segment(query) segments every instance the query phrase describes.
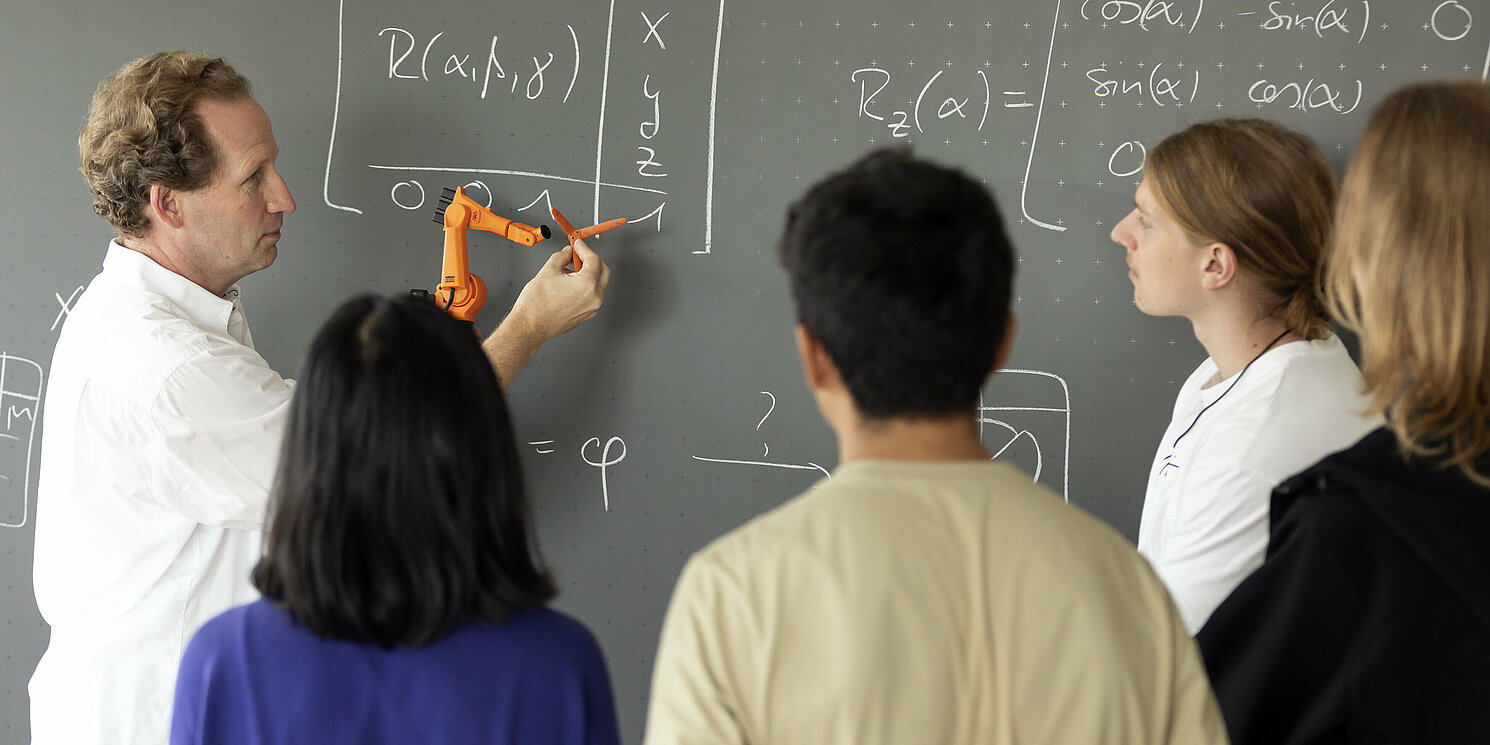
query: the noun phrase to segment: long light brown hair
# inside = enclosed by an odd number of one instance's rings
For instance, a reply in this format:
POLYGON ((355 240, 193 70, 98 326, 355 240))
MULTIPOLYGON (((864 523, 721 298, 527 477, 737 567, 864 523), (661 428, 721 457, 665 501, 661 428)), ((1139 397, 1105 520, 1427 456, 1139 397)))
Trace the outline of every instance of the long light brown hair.
POLYGON ((143 237, 150 227, 143 207, 150 202, 149 187, 154 184, 189 192, 209 184, 218 160, 214 144, 196 112, 195 102, 205 99, 234 100, 251 96, 250 83, 224 60, 206 55, 177 51, 162 52, 134 60, 102 82, 95 93, 79 136, 80 167, 94 200, 94 211, 114 226, 121 236, 143 237))
POLYGON ((1416 84, 1391 94, 1374 112, 1347 172, 1337 216, 1337 233, 1325 264, 1325 290, 1329 305, 1345 325, 1361 335, 1364 377, 1374 406, 1380 409, 1406 451, 1435 458, 1461 469, 1472 481, 1490 487, 1484 456, 1490 451, 1490 86, 1472 81, 1416 84))
POLYGON ((1288 329, 1310 340, 1327 335, 1330 317, 1318 293, 1318 265, 1330 234, 1333 203, 1336 195, 1334 175, 1320 148, 1309 137, 1264 119, 1220 119, 1199 123, 1166 138, 1146 155, 1145 176, 1158 202, 1197 245, 1220 241, 1232 249, 1241 268, 1264 287, 1266 313, 1283 321, 1288 329))

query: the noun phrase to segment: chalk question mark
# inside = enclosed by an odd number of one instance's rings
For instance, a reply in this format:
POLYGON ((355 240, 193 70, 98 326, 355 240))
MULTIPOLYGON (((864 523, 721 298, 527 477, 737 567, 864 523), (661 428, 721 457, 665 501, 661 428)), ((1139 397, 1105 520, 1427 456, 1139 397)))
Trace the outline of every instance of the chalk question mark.
MULTIPOLYGON (((770 406, 765 414, 761 419, 756 428, 758 432, 766 420, 774 410, 776 403, 774 395, 766 391, 759 392, 770 399, 770 406)), ((769 445, 763 442, 764 452, 763 457, 769 455, 769 445)))

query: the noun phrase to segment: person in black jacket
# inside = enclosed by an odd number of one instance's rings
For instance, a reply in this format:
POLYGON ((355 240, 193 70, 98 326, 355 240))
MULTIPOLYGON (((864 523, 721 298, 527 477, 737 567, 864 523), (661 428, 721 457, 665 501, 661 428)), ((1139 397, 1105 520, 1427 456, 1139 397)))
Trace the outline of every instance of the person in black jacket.
POLYGON ((1198 637, 1233 743, 1490 743, 1490 376, 1490 127, 1490 86, 1475 82, 1416 84, 1391 94, 1376 110, 1348 169, 1337 214, 1337 231, 1322 274, 1324 294, 1337 318, 1360 335, 1365 387, 1387 425, 1281 484, 1272 494, 1270 542, 1265 563, 1218 608, 1198 637))

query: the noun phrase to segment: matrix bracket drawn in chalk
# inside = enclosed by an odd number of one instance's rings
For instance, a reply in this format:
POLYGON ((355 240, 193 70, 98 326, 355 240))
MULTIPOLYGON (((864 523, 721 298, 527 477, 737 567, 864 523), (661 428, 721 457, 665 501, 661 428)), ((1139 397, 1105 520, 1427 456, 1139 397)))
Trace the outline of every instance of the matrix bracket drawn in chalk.
MULTIPOLYGON (((596 117, 593 178, 513 168, 490 168, 482 164, 418 163, 366 163, 365 168, 402 174, 387 196, 399 208, 411 211, 423 209, 431 192, 421 174, 485 175, 546 182, 583 184, 593 187, 593 219, 598 220, 602 192, 613 189, 659 196, 656 206, 627 217, 631 223, 654 219, 660 232, 669 190, 666 172, 658 172, 657 151, 647 144, 637 147, 644 159, 635 161, 636 174, 657 187, 603 181, 608 110, 611 94, 611 71, 616 22, 616 0, 610 0, 607 12, 598 108, 593 112, 596 117)), ((518 70, 504 70, 498 52, 499 35, 492 36, 490 50, 460 50, 466 54, 450 54, 443 67, 438 63, 443 54, 436 50, 444 30, 426 38, 390 25, 380 33, 391 41, 389 75, 393 78, 428 80, 457 73, 475 84, 483 101, 489 92, 501 93, 506 79, 511 78, 511 93, 533 100, 543 93, 542 74, 551 67, 567 79, 562 101, 568 103, 582 69, 594 64, 584 52, 574 25, 567 25, 569 46, 548 51, 546 60, 532 59, 538 74, 531 77, 520 91, 518 70), (474 58, 479 61, 485 55, 486 65, 464 66, 474 58)), ((720 0, 716 17, 712 19, 712 68, 709 80, 702 247, 690 253, 711 254, 713 243, 713 218, 715 195, 716 122, 725 0, 720 0)), ((339 0, 338 13, 336 86, 322 191, 323 202, 332 209, 363 215, 361 207, 332 201, 330 179, 337 156, 338 134, 342 125, 343 85, 347 78, 346 0, 339 0)), ((653 105, 654 119, 642 122, 640 137, 650 141, 660 127, 660 93, 649 80, 642 89, 653 105)), ((661 18, 654 22, 643 13, 649 31, 640 43, 667 49, 660 32, 661 18)), ((543 197, 543 188, 527 207, 504 205, 500 209, 526 209, 543 197)), ((527 187, 509 187, 507 193, 523 190, 527 187)))
POLYGON ((1037 219, 1030 214, 1028 206, 1028 198, 1029 183, 1039 136, 1049 82, 1057 32, 1060 26, 1060 15, 1061 1, 1057 0, 1055 10, 1049 46, 1033 132, 1031 136, 1029 152, 1024 177, 1021 183, 1020 205, 1023 216, 1033 224, 1042 228, 1059 232, 1067 230, 1066 226, 1059 224, 1051 224, 1037 219))
POLYGON ((22 528, 28 523, 35 441, 43 384, 43 371, 40 365, 30 360, 0 352, 0 410, 4 416, 4 428, 0 430, 0 528, 22 528))
POLYGON ((1062 497, 1069 502, 1069 456, 1071 413, 1069 386, 1060 376, 1044 371, 1021 369, 1005 369, 997 372, 990 385, 996 389, 1004 382, 1020 389, 1019 399, 1037 399, 1042 403, 1054 403, 1055 385, 1059 386, 1059 405, 987 405, 984 394, 980 394, 978 414, 979 438, 995 459, 1012 461, 1039 483, 1059 484, 1062 497), (1025 388, 1049 388, 1049 393, 1042 391, 1034 397, 1025 388), (1053 479, 1049 469, 1059 468, 1053 479))

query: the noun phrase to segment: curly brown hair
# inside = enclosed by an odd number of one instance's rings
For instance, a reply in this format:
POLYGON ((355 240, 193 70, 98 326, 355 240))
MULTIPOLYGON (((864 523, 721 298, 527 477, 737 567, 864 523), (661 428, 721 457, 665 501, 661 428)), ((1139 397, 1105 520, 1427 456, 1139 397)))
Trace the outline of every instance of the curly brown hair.
POLYGON ((144 208, 149 202, 151 184, 189 192, 209 184, 217 164, 217 150, 195 110, 200 99, 234 101, 251 96, 250 82, 223 59, 196 53, 174 51, 162 52, 134 60, 103 81, 95 93, 79 136, 80 167, 94 200, 94 211, 116 228, 122 237, 145 237, 150 227, 144 208))

